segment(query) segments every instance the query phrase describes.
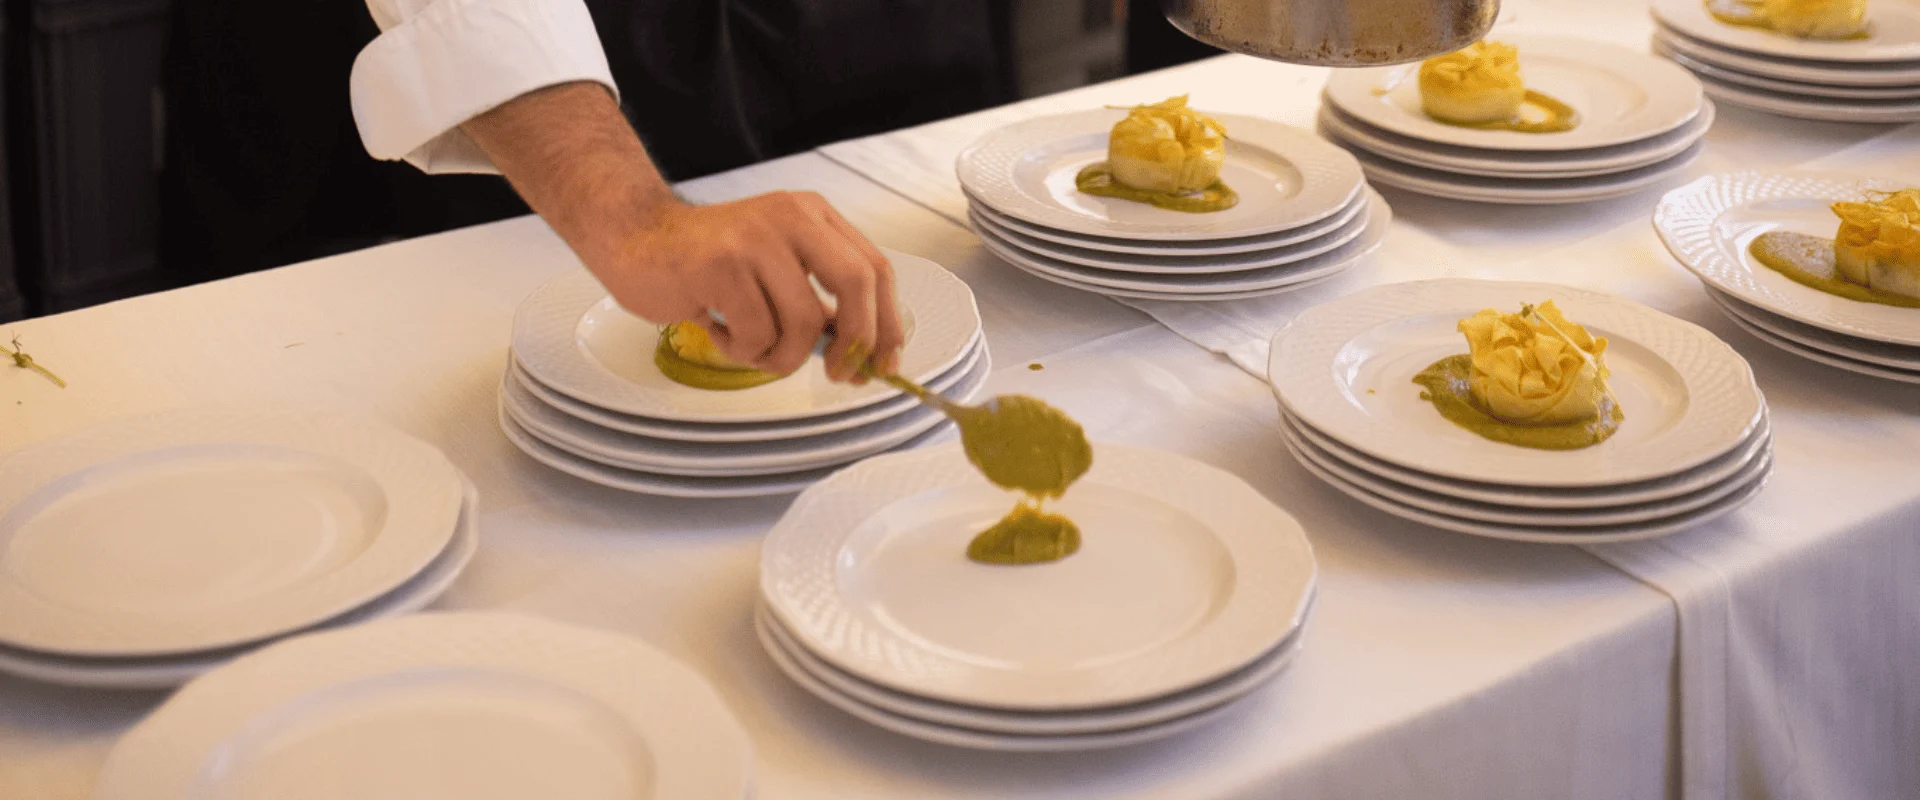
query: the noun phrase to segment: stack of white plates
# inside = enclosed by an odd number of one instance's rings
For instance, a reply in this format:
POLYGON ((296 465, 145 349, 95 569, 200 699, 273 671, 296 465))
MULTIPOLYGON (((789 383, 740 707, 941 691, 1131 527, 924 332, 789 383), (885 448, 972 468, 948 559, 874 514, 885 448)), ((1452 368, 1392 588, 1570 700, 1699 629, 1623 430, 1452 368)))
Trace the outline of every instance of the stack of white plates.
POLYGON ((1747 248, 1755 237, 1777 229, 1831 238, 1839 225, 1829 207, 1833 202, 1866 200, 1870 192, 1909 188, 1895 182, 1828 173, 1741 173, 1705 177, 1667 194, 1654 214, 1655 227, 1670 252, 1706 284, 1709 295, 1736 324, 1761 340, 1798 355, 1842 369, 1906 383, 1920 383, 1920 310, 1851 300, 1801 285, 1757 262, 1747 248))
MULTIPOLYGON (((887 450, 911 447, 944 431, 944 416, 876 380, 858 387, 828 381, 818 353, 790 377, 739 391, 709 391, 680 385, 664 377, 653 361, 659 328, 620 308, 591 275, 582 269, 551 280, 523 303, 515 319, 512 357, 500 393, 500 424, 509 440, 533 459, 594 483, 645 494, 712 498, 794 493, 842 466, 887 450)), ((907 340, 900 357, 900 374, 954 399, 968 399, 984 385, 991 365, 972 293, 963 282, 928 259, 888 251, 896 277, 898 297, 907 340)))
POLYGON ((461 474, 433 447, 382 426, 309 414, 176 413, 116 421, 14 452, 0 466, 0 671, 48 682, 103 688, 157 688, 178 685, 267 642, 304 630, 336 627, 419 610, 448 589, 478 547, 477 498, 461 474))
POLYGON ((957 159, 957 175, 971 203, 972 225, 988 249, 1011 265, 1045 280, 1112 297, 1185 301, 1226 300, 1282 293, 1330 277, 1376 249, 1384 238, 1391 212, 1384 200, 1365 188, 1361 171, 1351 156, 1306 132, 1268 120, 1229 114, 1214 115, 1228 130, 1227 154, 1220 178, 1241 197, 1235 208, 1209 213, 1177 212, 1131 201, 1087 195, 1076 190, 1075 177, 1084 166, 1106 159, 1110 127, 1128 113, 1124 110, 1100 109, 1030 120, 994 131, 968 147, 957 159))
POLYGON ((1790 117, 1851 122, 1899 123, 1920 120, 1920 6, 1901 0, 1867 3, 1869 35, 1859 39, 1828 41, 1802 39, 1755 28, 1727 24, 1714 18, 1701 0, 1657 0, 1651 5, 1657 25, 1652 44, 1654 51, 1695 73, 1715 100, 1790 117))
POLYGON ((188 800, 192 798, 352 798, 359 800, 578 798, 746 798, 751 792, 752 756, 747 736, 703 678, 648 645, 612 634, 505 614, 428 614, 297 637, 243 657, 185 687, 120 739, 109 755, 93 788, 95 800, 188 800))
POLYGON ((1586 544, 1647 538, 1681 531, 1731 512, 1760 492, 1772 472, 1772 447, 1764 400, 1744 359, 1706 330, 1621 298, 1549 284, 1456 280, 1435 280, 1383 286, 1344 297, 1302 313, 1273 339, 1269 369, 1288 445, 1304 467, 1339 490, 1382 511, 1447 530, 1513 540, 1586 544), (1616 435, 1593 447, 1569 451, 1535 450, 1487 440, 1441 417, 1411 379, 1429 364, 1467 349, 1456 323, 1484 308, 1511 310, 1549 299, 1597 336, 1608 337, 1609 384, 1626 416, 1616 435))
POLYGON ((1581 122, 1570 131, 1538 134, 1468 128, 1438 122, 1424 113, 1417 75, 1420 64, 1336 71, 1325 88, 1319 123, 1322 134, 1355 153, 1372 183, 1440 197, 1492 203, 1545 204, 1585 202, 1622 196, 1664 182, 1698 157, 1715 114, 1698 81, 1675 65, 1626 48, 1574 38, 1510 34, 1497 39, 1517 46, 1526 87, 1558 98, 1577 109, 1581 122))
POLYGON ((1299 523, 1243 482, 1224 471, 1163 452, 1097 444, 1092 470, 1050 507, 1078 523, 1084 539, 1080 551, 1058 562, 1020 566, 983 565, 965 557, 968 541, 1011 509, 1015 498, 982 480, 956 445, 872 458, 805 491, 767 537, 762 549, 759 630, 763 645, 780 669, 806 690, 857 718, 908 736, 962 747, 1017 751, 1064 751, 1119 746, 1167 736, 1204 723, 1274 678, 1293 658, 1315 592, 1316 563, 1299 523))

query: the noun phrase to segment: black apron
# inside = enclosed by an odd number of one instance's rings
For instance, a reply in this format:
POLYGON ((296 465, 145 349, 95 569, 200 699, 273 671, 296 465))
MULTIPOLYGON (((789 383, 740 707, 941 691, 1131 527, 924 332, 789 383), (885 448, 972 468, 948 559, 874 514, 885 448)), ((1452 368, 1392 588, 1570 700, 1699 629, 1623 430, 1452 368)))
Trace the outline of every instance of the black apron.
MULTIPOLYGON (((402 163, 374 161, 365 154, 352 122, 347 80, 354 57, 377 33, 361 0, 176 0, 165 81, 167 135, 162 183, 162 263, 182 282, 220 277, 527 212, 503 181, 489 176, 427 176, 402 163)), ((587 0, 627 112, 669 180, 682 180, 849 138, 961 113, 1011 99, 1004 25, 1006 0, 587 0)))

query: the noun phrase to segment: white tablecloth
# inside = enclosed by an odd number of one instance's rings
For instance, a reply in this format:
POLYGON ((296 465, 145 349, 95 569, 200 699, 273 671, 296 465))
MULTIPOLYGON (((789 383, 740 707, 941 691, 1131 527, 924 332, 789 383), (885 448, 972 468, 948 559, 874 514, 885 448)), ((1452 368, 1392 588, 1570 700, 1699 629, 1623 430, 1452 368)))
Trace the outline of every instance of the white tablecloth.
MULTIPOLYGON (((786 683, 759 651, 748 630, 758 539, 787 501, 691 502, 634 497, 584 484, 521 458, 493 429, 493 402, 515 304, 544 279, 578 264, 538 219, 512 220, 10 326, 34 354, 70 380, 63 391, 21 370, 0 370, 0 449, 7 450, 125 413, 218 403, 318 408, 377 417, 443 447, 483 490, 482 551, 441 607, 513 609, 623 631, 665 648, 711 678, 754 737, 761 798, 1205 797, 1638 798, 1676 795, 1681 777, 1675 664, 1683 627, 1672 598, 1582 551, 1441 534, 1362 508, 1308 477, 1281 449, 1265 384, 1124 307, 1027 277, 994 261, 962 227, 816 154, 767 163, 680 187, 694 199, 721 199, 778 188, 819 190, 880 244, 932 257, 962 275, 979 295, 998 369, 989 390, 1038 393, 1080 417, 1096 438, 1172 449, 1237 472, 1306 523, 1323 568, 1322 599, 1298 664, 1220 723, 1165 742, 1106 753, 1012 758, 905 741, 842 715, 786 683)), ((1914 671, 1897 669, 1916 652, 1914 597, 1878 577, 1915 574, 1914 395, 1773 354, 1721 326, 1675 269, 1626 234, 1604 240, 1641 249, 1630 269, 1602 257, 1558 263, 1556 274, 1620 291, 1609 270, 1626 269, 1639 297, 1671 293, 1665 307, 1714 327, 1752 357, 1779 415, 1781 476, 1755 508, 1728 525, 1671 542, 1679 558, 1697 559, 1726 577, 1728 653, 1765 659, 1726 693, 1779 701, 1734 721, 1798 725, 1809 707, 1821 709, 1792 761, 1752 761, 1779 755, 1730 737, 1727 762, 1745 796, 1885 798, 1919 796, 1914 671), (1879 683, 1782 698, 1769 684, 1857 672, 1879 683), (1886 631, 1886 650, 1861 656, 1858 632, 1886 631), (1859 717, 1861 696, 1880 701, 1859 717), (1793 594, 1766 593, 1768 579, 1793 594)), ((114 737, 158 702, 160 695, 83 692, 0 678, 0 798, 80 799, 114 737)), ((1394 195, 1401 217, 1375 279, 1404 274, 1497 274, 1521 252, 1546 252, 1628 226, 1648 201, 1572 212, 1512 210, 1510 218, 1394 195), (1450 247, 1446 260, 1417 271, 1426 248, 1399 244, 1423 237, 1450 247)), ((1825 125, 1804 135, 1856 140, 1876 131, 1825 125)), ((1266 77, 1247 94, 1282 91, 1266 77)))

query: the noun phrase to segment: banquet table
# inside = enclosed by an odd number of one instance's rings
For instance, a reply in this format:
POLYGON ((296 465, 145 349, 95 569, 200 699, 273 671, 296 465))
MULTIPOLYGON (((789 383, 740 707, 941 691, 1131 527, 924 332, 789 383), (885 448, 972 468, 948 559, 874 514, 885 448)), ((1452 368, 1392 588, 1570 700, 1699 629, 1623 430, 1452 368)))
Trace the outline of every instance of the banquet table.
MULTIPOLYGON (((678 186, 693 201, 718 201, 778 189, 819 191, 879 245, 928 257, 960 275, 977 293, 995 368, 987 393, 1033 393, 1077 416, 1095 439, 1165 448, 1235 472, 1304 523, 1320 564, 1320 600, 1296 664, 1219 721, 1161 742, 1096 753, 1013 755, 975 752, 903 739, 837 712, 781 677, 751 632, 759 539, 790 499, 703 501, 640 497, 587 484, 533 463, 501 438, 493 411, 514 309, 523 296, 579 262, 538 218, 508 220, 17 324, 4 329, 71 384, 63 390, 21 369, 0 372, 0 452, 144 410, 213 406, 312 408, 374 417, 441 447, 481 488, 481 553, 438 608, 514 610, 626 633, 665 649, 709 678, 753 738, 759 798, 1033 797, 1881 798, 1920 797, 1920 646, 1920 485, 1911 479, 1920 443, 1920 390, 1832 370, 1772 349, 1721 320, 1695 281, 1663 253, 1646 220, 1659 189, 1596 205, 1504 209, 1386 193, 1397 214, 1384 249, 1338 280, 1273 300, 1187 306, 1119 303, 1035 279, 998 262, 967 229, 952 158, 974 136, 1012 119, 1192 91, 1197 106, 1308 124, 1326 71, 1228 56, 767 162, 678 186), (1616 292, 1709 328, 1751 360, 1774 413, 1778 475, 1753 506, 1701 529, 1654 542, 1584 548, 1505 542, 1437 532, 1361 506, 1315 480, 1284 452, 1268 385, 1252 371, 1266 336, 1302 308, 1369 284, 1436 276, 1539 279, 1616 292)), ((83 798, 113 741, 165 695, 61 689, 0 676, 0 798, 83 798)), ((1920 176, 1920 128, 1795 122, 1725 107, 1694 176, 1720 170, 1812 168, 1920 176)), ((1514 22, 1645 44, 1646 18, 1639 4, 1517 3, 1514 22)))

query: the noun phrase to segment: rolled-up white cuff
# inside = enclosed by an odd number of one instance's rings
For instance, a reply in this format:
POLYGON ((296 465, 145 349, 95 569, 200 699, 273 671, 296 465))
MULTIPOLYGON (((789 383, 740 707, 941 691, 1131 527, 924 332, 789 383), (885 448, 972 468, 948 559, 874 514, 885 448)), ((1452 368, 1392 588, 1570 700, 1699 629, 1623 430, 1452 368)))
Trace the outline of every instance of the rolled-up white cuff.
POLYGON ((485 153, 457 126, 519 95, 548 86, 583 80, 598 82, 617 92, 591 18, 582 0, 436 0, 412 17, 380 34, 356 59, 350 81, 354 117, 367 151, 382 160, 404 159, 427 172, 497 172, 485 153))

